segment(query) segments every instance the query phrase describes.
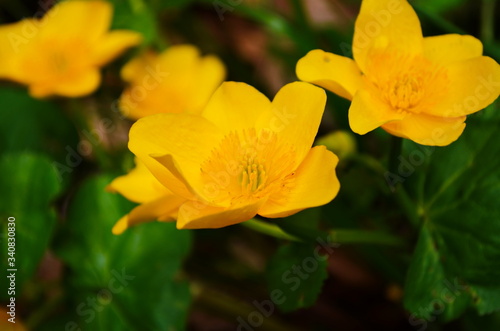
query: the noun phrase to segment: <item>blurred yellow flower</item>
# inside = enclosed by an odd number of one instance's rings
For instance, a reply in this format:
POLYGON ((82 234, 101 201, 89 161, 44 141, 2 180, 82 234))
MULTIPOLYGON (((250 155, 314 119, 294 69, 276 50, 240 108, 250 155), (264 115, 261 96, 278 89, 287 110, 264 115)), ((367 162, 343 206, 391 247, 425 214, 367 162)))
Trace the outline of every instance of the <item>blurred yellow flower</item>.
POLYGON ((5 331, 27 331, 27 329, 20 317, 16 316, 15 307, 15 301, 9 301, 7 305, 7 310, 3 307, 0 308, 0 313, 2 317, 0 320, 0 330, 5 331), (14 310, 12 311, 8 306, 14 304, 14 310))
MULTIPOLYGON (((307 208, 326 204, 336 196, 340 186, 335 173, 338 158, 323 146, 311 147, 323 114, 326 98, 324 91, 307 83, 299 82, 288 84, 280 90, 272 102, 252 87, 244 83, 226 82, 217 89, 200 116, 185 113, 175 114, 156 114, 138 120, 130 130, 129 148, 157 179, 164 186, 178 197, 177 228, 218 228, 246 221, 258 214, 270 218, 285 217, 307 208)), ((142 195, 144 181, 138 175, 135 183, 132 179, 125 184, 127 192, 142 195)), ((120 221, 114 233, 122 232, 128 225, 127 221, 120 221)), ((149 212, 144 206, 144 219, 157 213, 149 212)), ((158 196, 166 196, 163 188, 158 190, 158 196)), ((170 210, 163 215, 171 215, 170 210)))
POLYGON ((175 195, 158 181, 151 173, 142 162, 136 158, 136 167, 126 175, 117 178, 107 187, 107 191, 118 192, 129 200, 140 204, 127 215, 121 218, 113 228, 113 233, 118 234, 122 233, 127 228, 142 222, 147 222, 152 220, 167 221, 175 220, 179 206, 187 199, 175 195))
POLYGON ((357 152, 357 145, 356 140, 353 133, 349 131, 340 130, 336 130, 317 139, 315 145, 324 145, 327 149, 331 151, 337 155, 342 159, 357 152))
POLYGON ((356 21, 353 45, 354 60, 319 50, 313 50, 298 62, 296 70, 299 79, 316 84, 352 101, 349 111, 349 121, 352 130, 360 135, 381 127, 391 134, 409 139, 424 145, 447 145, 459 138, 465 127, 466 115, 479 111, 495 101, 500 92, 500 67, 492 58, 482 56, 482 43, 474 37, 452 34, 423 38, 419 20, 415 12, 406 0, 363 0, 360 12, 356 21))
POLYGON ((73 97, 83 96, 91 93, 99 86, 101 78, 99 68, 112 60, 127 48, 140 43, 141 37, 137 32, 116 30, 108 32, 112 16, 112 8, 110 3, 103 1, 74 1, 61 2, 54 6, 41 20, 27 19, 0 27, 0 78, 9 79, 27 85, 31 95, 38 98, 54 95, 73 97))
POLYGON ((209 55, 202 57, 199 51, 195 46, 187 45, 177 45, 169 48, 160 54, 152 52, 147 52, 131 61, 123 67, 121 74, 123 79, 131 84, 125 91, 120 100, 120 108, 123 114, 132 119, 137 119, 150 115, 160 113, 179 113, 184 112, 199 113, 215 90, 222 82, 225 76, 225 67, 217 57, 209 55))

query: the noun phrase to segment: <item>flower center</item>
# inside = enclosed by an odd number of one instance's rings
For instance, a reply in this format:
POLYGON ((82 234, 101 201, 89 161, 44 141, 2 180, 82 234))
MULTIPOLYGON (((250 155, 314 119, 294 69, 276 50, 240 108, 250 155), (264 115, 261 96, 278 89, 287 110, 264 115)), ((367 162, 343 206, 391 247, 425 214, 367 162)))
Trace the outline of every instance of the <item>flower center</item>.
POLYGON ((441 89, 447 85, 447 77, 445 69, 441 66, 432 62, 421 56, 407 56, 395 53, 381 53, 373 56, 369 67, 365 76, 370 85, 376 89, 381 97, 390 107, 399 112, 405 112, 420 113, 425 107, 429 107, 434 102, 445 92, 441 89))
POLYGON ((294 170, 295 151, 292 146, 280 142, 276 133, 265 130, 257 132, 254 128, 237 132, 232 132, 225 136, 218 147, 213 149, 210 156, 201 166, 201 170, 206 189, 204 193, 211 192, 209 195, 213 202, 232 201, 240 199, 258 199, 269 194, 280 186, 294 170))
POLYGON ((384 96, 393 108, 400 110, 407 110, 415 107, 421 100, 423 96, 423 78, 404 73, 394 81, 389 82, 384 96))
POLYGON ((68 69, 68 56, 62 52, 57 50, 48 56, 48 60, 49 64, 54 72, 61 73, 65 73, 68 69))
POLYGON ((241 173, 239 179, 242 188, 242 192, 247 195, 261 189, 265 185, 267 181, 267 174, 264 166, 265 164, 265 160, 258 160, 255 154, 253 155, 248 155, 244 158, 240 164, 241 173))
POLYGON ((32 76, 34 81, 44 81, 64 78, 81 71, 90 65, 89 47, 85 42, 78 40, 71 40, 63 41, 50 39, 41 40, 33 46, 37 53, 37 57, 30 53, 26 59, 23 68, 32 76))

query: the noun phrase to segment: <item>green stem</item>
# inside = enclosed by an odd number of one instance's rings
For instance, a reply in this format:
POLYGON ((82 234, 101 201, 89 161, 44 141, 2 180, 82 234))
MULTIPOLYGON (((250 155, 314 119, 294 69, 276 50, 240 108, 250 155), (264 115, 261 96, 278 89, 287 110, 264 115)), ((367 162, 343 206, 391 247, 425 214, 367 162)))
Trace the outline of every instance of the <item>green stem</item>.
POLYGON ((367 231, 344 229, 342 230, 333 230, 329 232, 332 237, 332 241, 336 243, 343 244, 372 244, 392 246, 400 246, 404 244, 403 240, 400 238, 387 233, 375 231, 367 231))
MULTIPOLYGON (((405 188, 401 185, 397 185, 391 188, 394 197, 410 221, 414 226, 418 226, 420 223, 420 219, 419 212, 416 207, 416 203, 410 198, 405 188)), ((382 164, 376 159, 368 155, 354 155, 349 157, 349 159, 369 169, 379 176, 384 178, 386 171, 382 164)), ((397 173, 398 156, 401 154, 401 145, 402 139, 393 136, 393 141, 389 163, 396 161, 392 166, 393 168, 393 173, 397 173), (399 143, 396 141, 399 140, 399 143)), ((387 183, 385 179, 380 181, 383 189, 387 183)))
POLYGON ((242 225, 247 227, 251 229, 265 234, 271 236, 281 239, 300 242, 302 240, 285 232, 278 226, 274 224, 262 221, 255 219, 251 219, 251 220, 241 223, 242 225))
MULTIPOLYGON (((436 14, 432 14, 422 8, 418 5, 414 3, 414 7, 419 17, 424 18, 433 24, 436 28, 444 33, 454 33, 463 35, 468 33, 466 31, 449 22, 449 21, 443 18, 436 14)), ((484 54, 493 57, 495 60, 500 61, 500 47, 494 43, 488 43, 484 42, 484 54)), ((491 11, 490 15, 493 15, 493 11, 491 11)), ((486 23, 482 22, 482 26, 486 23)), ((489 1, 495 1, 491 0, 489 1)))
MULTIPOLYGON (((357 244, 361 243, 366 244, 376 244, 392 246, 402 245, 404 243, 397 237, 387 233, 374 231, 338 229, 339 230, 330 230, 329 233, 332 237, 334 242, 344 244, 357 244)), ((241 224, 251 229, 277 238, 298 242, 309 241, 292 235, 285 232, 279 227, 277 225, 254 219, 248 221, 241 224)), ((321 237, 325 235, 318 230, 317 237, 321 237)))
POLYGON ((133 12, 136 13, 142 11, 146 6, 143 0, 129 0, 129 6, 131 7, 133 12))
POLYGON ((428 20, 438 28, 444 32, 458 34, 466 34, 466 32, 462 29, 456 25, 445 19, 439 15, 434 13, 427 10, 423 6, 416 4, 412 4, 419 17, 422 19, 428 20))
POLYGON ((398 185, 394 195, 396 200, 405 213, 412 225, 416 227, 420 225, 421 220, 419 215, 419 211, 417 210, 415 202, 411 199, 406 191, 402 185, 398 185))
POLYGON ((494 20, 496 0, 482 0, 481 17, 481 38, 484 43, 489 44, 494 41, 494 20))
POLYGON ((293 0, 291 1, 295 12, 295 17, 298 22, 301 26, 306 27, 308 26, 308 21, 306 13, 305 13, 302 0, 293 0))
POLYGON ((56 309, 60 305, 64 298, 61 292, 52 297, 44 304, 37 310, 33 312, 25 322, 26 327, 30 330, 34 330, 41 326, 43 321, 47 319, 56 309))
POLYGON ((369 155, 365 154, 351 154, 344 160, 349 161, 351 161, 363 166, 368 169, 369 169, 378 175, 382 175, 383 176, 386 171, 382 164, 376 159, 369 155))
MULTIPOLYGON (((390 187, 393 193, 396 200, 405 213, 412 225, 417 226, 420 224, 420 216, 419 218, 415 202, 411 200, 411 199, 404 188, 400 182, 395 185, 390 187)), ((388 166, 389 172, 395 175, 398 175, 398 171, 399 159, 402 153, 402 147, 403 139, 395 136, 393 136, 391 142, 391 148, 389 158, 389 162, 388 166)))
MULTIPOLYGON (((105 137, 96 137, 95 129, 92 125, 92 121, 89 115, 91 110, 86 109, 88 101, 87 99, 69 99, 66 104, 69 116, 76 128, 81 141, 88 141, 91 147, 91 151, 94 155, 96 160, 102 168, 110 168, 112 162, 108 153, 103 146, 105 137)), ((98 117, 100 121, 100 114, 97 114, 98 117)))
MULTIPOLYGON (((234 320, 241 324, 240 318, 244 321, 248 321, 248 317, 253 311, 258 311, 256 307, 245 303, 228 295, 213 289, 213 286, 205 286, 199 282, 191 281, 191 288, 194 293, 195 298, 195 303, 209 310, 221 313, 227 317, 234 318, 234 320)), ((291 325, 289 325, 275 317, 271 315, 271 316, 263 318, 262 325, 257 329, 265 331, 296 331, 298 330, 291 325)))
MULTIPOLYGON (((230 13, 236 13, 257 23, 264 27, 269 33, 273 34, 275 38, 285 38, 293 40, 298 49, 301 53, 305 54, 312 49, 318 48, 318 44, 306 23, 306 26, 294 24, 278 13, 272 10, 264 8, 260 6, 254 6, 243 3, 235 6, 226 0, 221 2, 233 9, 230 13)), ((214 2, 213 0, 198 0, 199 2, 212 7, 214 2)))
MULTIPOLYGON (((397 137, 395 136, 391 136, 391 145, 389 154, 388 167, 388 171, 393 174, 397 174, 398 170, 399 160, 400 155, 401 157, 402 149, 402 142, 403 142, 402 138, 397 137)), ((390 189, 395 190, 395 186, 390 189)))

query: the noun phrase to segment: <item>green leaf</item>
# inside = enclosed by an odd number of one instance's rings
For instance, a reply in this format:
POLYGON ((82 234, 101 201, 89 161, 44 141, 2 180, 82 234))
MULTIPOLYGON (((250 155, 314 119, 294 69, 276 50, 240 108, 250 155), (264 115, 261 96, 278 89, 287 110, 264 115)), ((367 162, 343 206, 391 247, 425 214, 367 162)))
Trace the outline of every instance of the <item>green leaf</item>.
POLYGON ((157 23, 157 18, 155 13, 145 0, 130 0, 126 1, 120 0, 112 0, 110 1, 114 6, 114 12, 112 25, 112 29, 123 29, 136 31, 142 34, 143 38, 143 44, 148 45, 156 41, 159 37, 157 23))
MULTIPOLYGON (((468 117, 466 130, 458 141, 446 147, 432 149, 428 161, 419 166, 415 164, 416 173, 409 177, 406 183, 411 189, 423 222, 421 231, 408 274, 405 289, 405 306, 411 312, 428 321, 439 316, 445 321, 457 318, 468 306, 474 306, 481 315, 500 309, 500 243, 500 205, 497 200, 500 195, 500 159, 496 156, 500 155, 500 146, 497 134, 500 123, 497 109, 491 107, 479 114, 468 117), (454 284, 453 289, 459 288, 454 295, 447 294, 450 283, 454 284)), ((409 142, 406 146, 406 157, 421 148, 409 142)))
POLYGON ((416 318, 425 321, 434 321, 440 314, 445 321, 456 317, 465 311, 471 301, 471 297, 468 293, 468 285, 464 284, 458 276, 453 276, 446 273, 440 259, 440 255, 435 246, 432 235, 425 226, 420 235, 415 251, 416 252, 409 270, 406 282, 405 297, 405 303, 407 307, 416 318))
POLYGON ((54 103, 47 101, 38 100, 31 98, 25 90, 12 88, 0 88, 0 99, 4 105, 0 114, 0 151, 6 152, 31 151, 38 151, 57 156, 59 160, 63 160, 67 153, 67 147, 76 145, 78 137, 71 123, 54 103))
POLYGON ((477 330, 486 331, 496 331, 500 329, 500 312, 498 312, 484 316, 478 316, 474 311, 469 311, 460 322, 461 324, 462 330, 467 331, 473 331, 477 330))
POLYGON ((176 280, 182 262, 190 248, 190 231, 177 230, 174 223, 162 223, 156 222, 140 225, 127 230, 123 235, 116 236, 111 233, 111 228, 118 219, 129 212, 135 206, 119 195, 106 192, 105 187, 114 178, 110 176, 101 176, 87 181, 76 194, 69 208, 68 215, 68 229, 62 236, 72 239, 67 241, 58 249, 58 253, 68 264, 73 272, 72 281, 74 287, 80 292, 76 295, 74 308, 82 319, 75 322, 84 330, 128 330, 132 329, 165 330, 183 330, 190 298, 187 284, 176 280), (95 299, 96 308, 92 306, 95 299))
POLYGON ((292 244, 281 246, 269 262, 267 270, 268 285, 271 299, 282 311, 287 312, 311 306, 315 303, 318 296, 320 294, 323 282, 328 276, 326 271, 327 261, 326 257, 317 255, 316 245, 292 243, 292 244))
MULTIPOLYGON (((2 175, 0 179, 0 210, 2 229, 2 238, 7 238, 7 225, 9 217, 15 217, 15 261, 7 259, 13 257, 8 255, 8 240, 2 240, 1 250, 2 262, 2 270, 13 268, 17 269, 16 276, 16 297, 20 294, 23 285, 34 273, 51 239, 56 221, 56 215, 51 205, 52 201, 60 191, 61 187, 56 169, 46 157, 27 153, 21 154, 4 154, 0 160, 0 171, 2 175), (15 266, 8 266, 7 262, 15 262, 15 266)), ((0 281, 2 288, 8 288, 5 276, 0 281)), ((2 291, 1 298, 7 298, 7 291, 2 291)))

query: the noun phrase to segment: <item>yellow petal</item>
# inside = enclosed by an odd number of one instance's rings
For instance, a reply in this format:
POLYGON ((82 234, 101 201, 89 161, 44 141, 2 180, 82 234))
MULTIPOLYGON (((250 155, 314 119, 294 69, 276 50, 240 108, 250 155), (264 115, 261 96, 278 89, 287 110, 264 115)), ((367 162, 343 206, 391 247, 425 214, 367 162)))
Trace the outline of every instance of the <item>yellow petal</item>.
POLYGON ((379 127, 383 124, 395 120, 400 120, 404 118, 404 113, 395 111, 386 104, 382 102, 376 97, 371 94, 368 90, 359 90, 354 97, 349 110, 349 123, 352 130, 356 133, 363 135, 379 127))
POLYGON ((151 157, 163 166, 180 182, 187 188, 192 195, 196 197, 205 201, 210 200, 205 197, 204 191, 205 187, 200 169, 200 164, 192 166, 184 166, 183 170, 172 154, 160 155, 151 154, 151 157))
POLYGON ((412 140, 422 145, 435 146, 446 146, 458 139, 465 127, 465 122, 466 117, 452 118, 442 118, 421 114, 410 114, 401 121, 393 121, 382 126, 383 129, 392 134, 398 136, 412 140))
POLYGON ((226 74, 225 66, 216 56, 207 56, 200 59, 199 64, 198 62, 196 77, 193 82, 193 93, 189 96, 187 110, 192 112, 199 113, 201 112, 214 92, 221 84, 226 74))
POLYGON ((178 196, 172 194, 168 194, 157 199, 140 205, 134 208, 131 212, 120 219, 115 225, 112 230, 113 233, 117 235, 122 233, 129 227, 142 223, 154 221, 158 219, 166 220, 169 219, 169 215, 176 213, 178 209, 186 200, 178 196))
POLYGON ((220 128, 223 132, 228 133, 232 131, 236 131, 255 127, 255 124, 260 115, 266 112, 270 112, 270 101, 261 93, 251 86, 245 83, 231 82, 224 82, 214 93, 203 112, 202 116, 206 118, 220 128))
POLYGON ((254 217, 259 209, 266 200, 258 200, 234 206, 230 209, 211 206, 197 201, 189 201, 185 203, 180 207, 177 220, 177 229, 183 229, 219 228, 243 222, 248 220, 254 217))
POLYGON ((287 188, 270 196, 268 201, 260 208, 258 214, 266 217, 275 218, 288 216, 307 208, 319 206, 330 202, 337 194, 340 188, 340 184, 336 175, 335 168, 338 162, 337 156, 331 152, 327 150, 325 146, 317 146, 312 148, 304 160, 295 173, 295 178, 287 188))
POLYGON ((441 101, 437 103, 435 107, 424 110, 427 114, 446 117, 458 117, 470 114, 478 111, 486 107, 495 101, 498 97, 500 93, 500 66, 496 61, 489 57, 481 56, 458 62, 453 63, 447 67, 447 72, 449 84, 447 87, 435 87, 445 89, 446 93, 444 93, 441 101))
POLYGON ((320 86, 344 98, 351 100, 359 87, 360 87, 362 78, 361 73, 357 65, 353 60, 346 57, 340 56, 317 49, 311 51, 297 62, 296 71, 297 75, 300 80, 312 83, 320 86))
POLYGON ((424 38, 423 44, 424 50, 424 56, 428 59, 436 63, 445 64, 461 61, 476 57, 481 56, 483 51, 483 46, 480 40, 472 36, 467 35, 447 34, 448 35, 443 35, 428 37, 424 38))
POLYGON ((39 29, 38 20, 30 19, 26 19, 19 22, 0 26, 0 78, 5 78, 14 80, 21 83, 25 83, 30 80, 29 78, 24 75, 25 70, 22 70, 20 60, 26 56, 31 56, 26 54, 26 50, 37 34, 39 29))
POLYGON ((184 91, 179 93, 171 88, 160 85, 155 85, 154 80, 150 80, 147 86, 151 86, 147 89, 145 84, 135 85, 129 87, 123 92, 119 100, 119 105, 121 113, 128 118, 135 120, 158 113, 183 113, 186 109, 187 97, 184 91))
POLYGON ((140 44, 142 37, 139 33, 134 32, 130 31, 123 31, 115 30, 105 35, 99 40, 97 41, 93 50, 92 51, 92 61, 96 66, 101 66, 109 62, 126 50, 128 48, 140 44))
POLYGON ((118 192, 129 200, 138 203, 142 203, 156 199, 167 194, 174 194, 165 187, 153 176, 149 170, 140 160, 136 158, 136 167, 127 174, 116 178, 108 185, 107 190, 114 192, 118 192))
POLYGON ((215 194, 214 191, 214 180, 208 181, 207 183, 207 175, 210 176, 210 174, 204 173, 201 167, 203 164, 196 166, 185 166, 181 167, 174 156, 169 154, 164 155, 152 155, 150 156, 163 166, 174 176, 176 180, 183 184, 191 194, 191 198, 211 204, 215 204, 220 207, 227 207, 233 203, 228 196, 227 188, 223 187, 217 186, 218 193, 226 193, 224 194, 215 194))
POLYGON ((60 2, 51 9, 42 19, 43 28, 39 31, 43 38, 78 38, 90 42, 94 42, 106 32, 110 26, 112 15, 112 5, 106 1, 83 1, 74 0, 60 2))
POLYGON ((100 72, 96 69, 87 69, 89 70, 73 73, 69 76, 64 77, 64 79, 57 79, 60 77, 55 77, 51 80, 34 82, 29 87, 30 95, 36 98, 43 98, 54 94, 69 97, 78 97, 88 95, 97 89, 100 84, 101 78, 100 72))
POLYGON ((169 74, 174 75, 180 74, 180 76, 184 76, 187 70, 193 70, 196 68, 196 64, 200 58, 200 52, 198 48, 192 45, 186 44, 181 45, 175 45, 170 47, 160 54, 157 59, 157 62, 161 67, 169 72, 169 74))
POLYGON ((312 145, 320 124, 323 114, 326 102, 326 94, 324 90, 305 82, 295 82, 286 85, 277 93, 273 101, 271 110, 264 113, 258 121, 258 128, 262 130, 268 130, 276 132, 282 141, 295 147, 296 152, 296 158, 297 164, 301 162, 308 152, 312 145))
POLYGON ((369 66, 370 57, 373 52, 382 52, 388 50, 409 55, 416 55, 421 53, 423 48, 423 38, 419 19, 411 5, 405 0, 363 0, 360 11, 355 24, 355 30, 353 42, 353 52, 354 58, 362 71, 366 73, 366 70, 369 66))
POLYGON ((199 176, 201 162, 208 158, 212 149, 221 141, 222 135, 214 125, 202 117, 188 114, 156 114, 138 120, 132 127, 130 131, 129 149, 142 161, 159 181, 173 192, 187 198, 192 197, 192 193, 188 187, 150 155, 173 155, 179 166, 186 175, 199 176))
POLYGON ((189 92, 196 83, 198 71, 198 66, 200 62, 200 52, 197 47, 190 45, 176 45, 170 47, 160 54, 159 54, 154 63, 151 63, 151 67, 146 69, 146 74, 150 74, 151 71, 155 71, 161 85, 165 86, 174 91, 178 95, 183 96, 183 98, 189 98, 192 96, 189 92))
POLYGON ((159 55, 149 52, 130 62, 125 67, 122 71, 123 78, 133 84, 120 97, 120 108, 125 116, 135 119, 158 113, 179 113, 186 112, 199 114, 205 106, 215 90, 221 83, 225 74, 225 69, 220 60, 213 56, 201 57, 197 48, 190 45, 180 45, 171 47, 159 55))
POLYGON ((146 68, 153 66, 158 56, 159 55, 152 51, 146 51, 135 57, 124 65, 121 70, 120 73, 122 79, 127 82, 132 83, 133 81, 137 81, 143 78, 144 75, 147 74, 146 68))

